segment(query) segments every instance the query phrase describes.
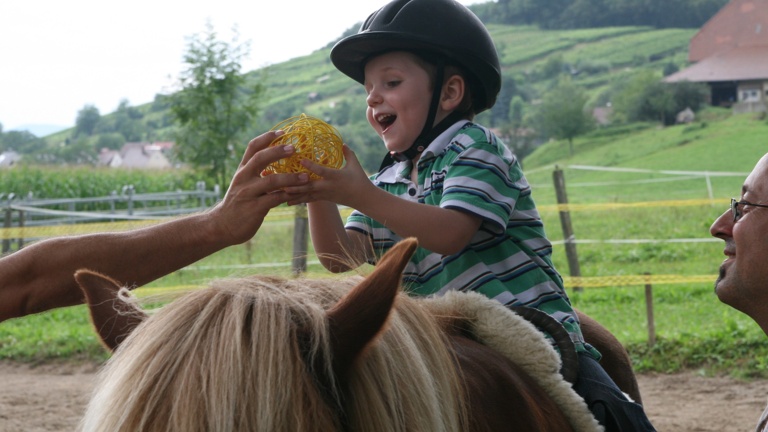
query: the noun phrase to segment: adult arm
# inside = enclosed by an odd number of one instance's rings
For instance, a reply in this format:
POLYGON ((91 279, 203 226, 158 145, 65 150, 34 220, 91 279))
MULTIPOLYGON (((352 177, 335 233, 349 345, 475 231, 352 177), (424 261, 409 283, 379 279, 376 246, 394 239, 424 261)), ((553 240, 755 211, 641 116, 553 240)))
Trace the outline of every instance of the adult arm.
POLYGON ((270 209, 286 201, 288 196, 281 188, 305 184, 308 180, 307 174, 277 174, 261 177, 261 172, 269 163, 292 154, 294 150, 291 146, 266 147, 279 135, 274 132, 269 132, 252 140, 248 146, 239 167, 223 200, 208 211, 172 220, 148 227, 124 232, 95 234, 47 239, 36 243, 0 259, 0 321, 56 308, 83 303, 82 294, 73 277, 75 270, 86 268, 103 273, 128 286, 140 286, 197 261, 226 247, 245 242, 255 234, 270 209))

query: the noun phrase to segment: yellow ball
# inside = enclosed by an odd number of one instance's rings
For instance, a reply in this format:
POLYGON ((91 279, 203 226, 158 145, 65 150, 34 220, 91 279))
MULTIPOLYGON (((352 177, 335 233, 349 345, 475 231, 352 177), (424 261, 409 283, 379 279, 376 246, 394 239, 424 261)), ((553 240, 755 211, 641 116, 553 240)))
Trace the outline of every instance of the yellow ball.
POLYGON ((279 160, 266 167, 265 174, 284 173, 296 173, 305 172, 310 175, 310 179, 314 180, 320 177, 306 169, 299 161, 307 159, 323 166, 337 169, 341 167, 343 163, 342 145, 343 141, 341 136, 335 128, 319 119, 302 114, 285 120, 275 125, 271 130, 284 130, 284 134, 273 141, 269 146, 284 145, 294 145, 295 153, 290 157, 279 160))

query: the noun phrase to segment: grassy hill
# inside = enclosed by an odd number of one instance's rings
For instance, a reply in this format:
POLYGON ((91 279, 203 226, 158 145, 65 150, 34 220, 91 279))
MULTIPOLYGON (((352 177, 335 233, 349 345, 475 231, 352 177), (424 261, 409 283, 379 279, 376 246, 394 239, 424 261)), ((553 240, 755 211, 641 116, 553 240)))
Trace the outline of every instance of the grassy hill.
MULTIPOLYGON (((477 118, 478 122, 500 128, 506 121, 512 96, 521 95, 530 107, 546 93, 563 74, 570 75, 574 83, 588 90, 593 105, 602 104, 608 97, 609 88, 640 69, 651 69, 661 75, 661 71, 670 64, 682 67, 686 61, 688 42, 696 30, 686 29, 673 29, 659 30, 643 27, 625 27, 560 31, 546 31, 530 26, 490 25, 489 29, 497 45, 503 70, 504 85, 495 107, 477 118)), ((311 54, 252 73, 253 79, 264 78, 268 91, 260 123, 252 132, 257 133, 285 118, 302 112, 325 119, 337 126, 347 142, 354 148, 366 168, 372 170, 378 167, 382 153, 381 145, 365 121, 365 100, 362 88, 334 68, 329 59, 330 49, 325 48, 311 54)))
MULTIPOLYGON (((728 109, 709 108, 701 112, 694 123, 663 128, 655 124, 635 124, 627 126, 601 129, 574 140, 575 153, 570 157, 567 142, 553 141, 540 147, 524 159, 525 168, 529 170, 556 165, 590 165, 608 167, 629 167, 642 169, 704 171, 750 171, 756 162, 768 149, 765 142, 768 125, 764 115, 758 114, 732 115, 728 109)), ((581 181, 603 181, 615 177, 615 173, 604 172, 591 174, 573 174, 581 181)), ((718 191, 736 193, 740 191, 718 191)))
MULTIPOLYGON (((568 202, 576 206, 571 215, 576 238, 594 240, 594 244, 579 245, 582 275, 601 276, 632 274, 714 275, 722 257, 722 242, 702 243, 711 240, 708 227, 728 206, 729 198, 739 196, 743 179, 768 150, 763 139, 768 133, 768 123, 763 116, 748 114, 733 116, 729 111, 711 109, 704 112, 697 123, 663 128, 652 125, 634 125, 632 129, 599 131, 575 140, 575 154, 571 157, 566 142, 548 142, 522 161, 523 166, 546 224, 548 236, 556 242, 563 240, 553 182, 553 171, 557 168, 564 172, 568 202), (648 243, 631 243, 640 239, 648 243), (680 241, 674 245, 668 241, 680 241)), ((568 269, 563 250, 555 256, 559 268, 568 269)))
MULTIPOLYGON (((526 101, 528 111, 563 75, 569 75, 574 83, 588 90, 593 105, 601 105, 610 100, 610 88, 641 69, 649 69, 661 76, 662 70, 671 66, 682 68, 686 60, 688 43, 695 29, 668 29, 658 30, 646 27, 625 27, 556 31, 541 30, 532 26, 489 25, 489 29, 498 48, 503 71, 504 82, 496 107, 477 117, 478 122, 494 127, 503 127, 507 121, 510 101, 517 94, 526 101)), ((255 136, 288 117, 304 113, 325 119, 335 125, 353 148, 366 168, 372 170, 377 168, 383 154, 381 144, 365 120, 365 100, 363 88, 336 70, 329 60, 331 44, 310 54, 249 72, 249 79, 262 81, 267 89, 258 120, 248 132, 248 136, 255 136)), ((145 139, 149 141, 173 140, 174 127, 162 97, 158 97, 154 102, 136 107, 144 116, 143 121, 147 131, 145 139)), ((49 144, 61 143, 73 134, 71 129, 47 137, 49 144)), ((100 138, 94 135, 90 140, 94 143, 100 138)), ((115 113, 102 116, 109 119, 115 113)))

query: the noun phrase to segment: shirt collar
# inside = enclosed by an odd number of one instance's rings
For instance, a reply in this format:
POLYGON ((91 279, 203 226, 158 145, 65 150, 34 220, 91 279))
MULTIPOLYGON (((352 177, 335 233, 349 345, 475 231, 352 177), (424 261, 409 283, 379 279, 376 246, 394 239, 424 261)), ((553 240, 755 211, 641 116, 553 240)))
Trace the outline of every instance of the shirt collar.
POLYGON ((427 148, 422 153, 419 160, 431 158, 442 153, 447 147, 450 144, 451 140, 462 127, 470 121, 463 119, 453 124, 431 142, 427 148))
MULTIPOLYGON (((432 158, 444 151, 450 143, 452 139, 461 128, 470 121, 462 119, 449 127, 442 133, 436 137, 422 153, 420 156, 419 161, 432 158)), ((411 161, 401 161, 387 167, 376 175, 374 179, 375 183, 395 184, 410 178, 410 171, 412 166, 411 161)))

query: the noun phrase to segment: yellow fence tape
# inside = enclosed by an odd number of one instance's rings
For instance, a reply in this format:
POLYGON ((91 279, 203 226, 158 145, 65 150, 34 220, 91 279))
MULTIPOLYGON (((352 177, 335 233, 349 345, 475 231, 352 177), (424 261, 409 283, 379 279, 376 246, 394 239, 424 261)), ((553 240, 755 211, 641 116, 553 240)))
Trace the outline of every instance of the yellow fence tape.
MULTIPOLYGON (((0 240, 21 239, 38 239, 61 236, 79 235, 103 232, 117 232, 140 228, 156 224, 172 218, 159 218, 155 219, 105 222, 57 225, 0 228, 0 240)), ((292 222, 298 212, 306 218, 306 209, 299 207, 290 209, 280 208, 272 210, 264 219, 264 224, 292 222)), ((348 208, 340 208, 342 217, 346 217, 352 210, 348 208)))
POLYGON ((116 232, 129 230, 157 224, 163 220, 133 220, 129 221, 94 223, 43 226, 25 227, 0 228, 0 239, 6 240, 10 239, 43 238, 74 235, 79 235, 103 232, 116 232))
POLYGON ((728 204, 728 199, 717 199, 713 200, 707 199, 692 199, 690 200, 668 200, 640 202, 622 203, 615 203, 567 204, 558 204, 538 206, 540 212, 551 211, 598 211, 634 208, 671 207, 693 206, 714 205, 722 205, 724 210, 728 204))
POLYGON ((572 277, 564 276, 564 285, 568 288, 582 287, 587 288, 612 287, 629 286, 660 285, 695 283, 713 283, 717 276, 715 275, 688 275, 660 274, 658 275, 619 275, 588 277, 572 277))
MULTIPOLYGON (((573 277, 563 276, 565 288, 594 288, 617 287, 655 285, 668 285, 698 283, 705 283, 709 284, 714 283, 717 275, 685 275, 662 274, 658 275, 629 275, 586 277, 573 277)), ((205 287, 202 285, 183 285, 181 286, 159 287, 154 288, 150 287, 139 288, 135 290, 136 295, 141 297, 152 296, 171 296, 198 289, 205 287)))
MULTIPOLYGON (((112 222, 49 226, 0 228, 0 239, 43 238, 67 235, 76 235, 92 233, 122 231, 144 227, 159 223, 168 219, 155 219, 153 220, 112 222)), ((627 275, 584 277, 576 277, 564 276, 564 283, 567 288, 581 287, 586 288, 656 285, 695 283, 714 283, 716 275, 668 275, 627 275)), ((696 199, 692 200, 660 201, 625 203, 613 203, 550 205, 540 206, 540 211, 587 211, 612 210, 626 208, 652 207, 691 206, 718 204, 727 200, 696 199)), ((280 208, 271 211, 265 218, 265 224, 292 222, 297 213, 297 208, 280 208)), ((137 290, 141 295, 157 295, 169 293, 184 292, 202 287, 195 285, 155 288, 141 288, 137 290)), ((348 208, 341 208, 342 217, 346 217, 352 210, 348 208)), ((307 213, 299 213, 303 216, 307 213)))

